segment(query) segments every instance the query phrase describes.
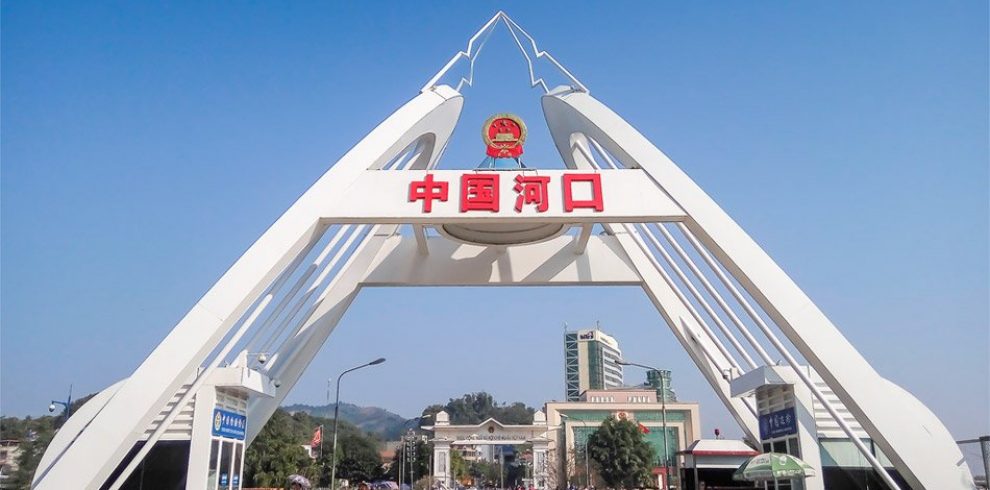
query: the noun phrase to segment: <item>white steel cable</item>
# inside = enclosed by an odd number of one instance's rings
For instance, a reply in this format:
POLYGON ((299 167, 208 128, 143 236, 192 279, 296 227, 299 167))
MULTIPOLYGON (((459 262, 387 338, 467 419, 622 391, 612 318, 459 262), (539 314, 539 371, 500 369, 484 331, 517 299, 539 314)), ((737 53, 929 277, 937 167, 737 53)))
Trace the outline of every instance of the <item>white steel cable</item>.
MULTIPOLYGON (((268 330, 271 325, 293 298, 297 295, 299 291, 306 283, 315 271, 319 269, 326 258, 343 236, 345 236, 353 225, 346 224, 336 230, 332 238, 299 278, 290 290, 276 305, 257 330, 253 332, 244 350, 248 352, 254 351, 255 346, 262 333, 268 330)), ((302 258, 309 253, 301 254, 302 258)))
MULTIPOLYGON (((273 373, 276 378, 280 372, 277 360, 282 357, 292 358, 299 345, 306 342, 296 342, 290 346, 290 352, 285 356, 282 355, 282 351, 287 345, 298 337, 302 328, 319 307, 322 302, 337 283, 343 271, 346 271, 357 258, 381 226, 382 225, 373 225, 354 249, 338 272, 327 285, 314 303, 301 318, 292 331, 279 346, 275 353, 272 355, 270 365, 266 372, 273 373)), ((311 332, 306 332, 302 334, 307 337, 311 335, 311 332)))
MULTIPOLYGON (((658 272, 685 307, 702 328, 711 340, 734 368, 742 370, 732 355, 686 298, 669 275, 643 241, 634 223, 630 228, 630 224, 621 223, 619 224, 636 243, 654 266, 658 272)), ((582 152, 589 163, 595 170, 601 171, 600 165, 587 148, 578 143, 577 148, 582 152)), ((721 371, 725 368, 719 365, 706 350, 710 361, 721 371)), ((616 165, 608 158, 607 163, 615 169, 616 165)))
POLYGON ((275 331, 261 347, 261 352, 269 352, 272 346, 282 334, 296 315, 321 286, 335 266, 346 253, 355 240, 364 230, 368 225, 362 224, 355 227, 327 265, 310 285, 305 292, 295 303, 288 314, 282 319, 275 331))
MULTIPOLYGON (((670 285, 670 279, 666 276, 665 272, 641 238, 632 233, 630 233, 639 247, 670 285)), ((612 169, 619 169, 619 167, 597 141, 592 138, 585 137, 594 146, 597 151, 612 169)), ((726 350, 711 330, 707 328, 706 324, 698 319, 697 312, 695 312, 695 317, 706 331, 709 337, 717 346, 721 347, 721 353, 726 354, 726 350)), ((596 170, 600 170, 600 166, 588 149, 578 142, 577 146, 591 164, 596 170)), ((724 372, 723 368, 713 359, 712 355, 700 342, 699 344, 709 361, 718 368, 720 372, 724 372)), ((758 417, 758 412, 751 402, 743 398, 742 403, 754 417, 758 417)), ((726 356, 736 369, 739 369, 738 365, 731 356, 727 355, 726 356)), ((690 311, 691 305, 685 301, 681 294, 681 300, 690 311)), ((629 234, 629 230, 626 225, 622 225, 626 230, 629 234)), ((678 294, 677 288, 672 286, 672 289, 678 294)), ((740 352, 745 353, 745 351, 740 349, 740 352)), ((692 335, 696 334, 692 331, 692 335)))
MULTIPOLYGON (((606 161, 613 169, 619 169, 619 167, 613 160, 600 144, 595 139, 585 136, 588 141, 593 145, 598 152, 606 161)), ((621 168, 625 168, 624 164, 621 168)))
MULTIPOLYGON (((629 224, 621 223, 619 225, 633 240, 679 299, 698 321, 696 313, 677 288, 672 282, 669 276, 651 252, 646 244, 634 229, 631 230, 629 224)), ((699 321, 699 323, 719 350, 728 361, 732 367, 739 369, 738 365, 724 346, 710 330, 704 322, 699 321)), ((699 346, 705 354, 708 359, 720 372, 724 372, 727 366, 722 366, 714 357, 703 344, 698 343, 699 346)), ((692 331, 693 335, 697 333, 692 331)))
MULTIPOLYGON (((365 234, 350 253, 344 263, 334 275, 318 296, 314 303, 299 320, 296 325, 275 350, 280 351, 289 340, 294 338, 305 324, 332 289, 338 280, 341 273, 346 271, 356 257, 363 249, 381 225, 374 225, 365 234)), ((315 287, 325 279, 325 275, 331 271, 335 265, 351 246, 356 236, 362 233, 367 224, 361 224, 351 235, 335 256, 331 263, 314 283, 303 299, 294 306, 294 310, 283 322, 278 334, 270 339, 266 353, 277 338, 281 337, 289 321, 296 315, 303 304, 310 298, 315 287)), ((397 171, 407 171, 419 158, 423 150, 422 145, 417 145, 412 152, 413 156, 405 160, 403 167, 397 171)), ((271 363, 266 371, 270 372, 279 356, 277 352, 271 356, 271 363)))
MULTIPOLYGON (((683 295, 671 281, 669 276, 650 251, 647 245, 635 231, 630 231, 627 224, 619 224, 634 241, 664 279, 678 298, 695 318, 711 340, 734 368, 741 371, 737 363, 706 324, 699 319, 697 313, 685 299, 683 295)), ((701 349, 705 356, 720 373, 724 373, 726 368, 719 363, 705 346, 700 342, 696 344, 701 349)), ((749 400, 742 398, 742 402, 755 418, 759 413, 749 400)), ((688 332, 697 339, 698 333, 692 330, 688 332)))
POLYGON ((753 335, 749 331, 741 320, 704 275, 686 252, 677 242, 663 224, 654 224, 666 240, 701 283, 706 291, 712 296, 721 308, 758 353, 761 359, 768 365, 773 363, 772 359, 753 335))
POLYGON ((745 349, 702 295, 654 235, 645 223, 642 227, 642 232, 656 248, 671 269, 677 276, 700 305, 749 365, 752 370, 758 366, 745 349))

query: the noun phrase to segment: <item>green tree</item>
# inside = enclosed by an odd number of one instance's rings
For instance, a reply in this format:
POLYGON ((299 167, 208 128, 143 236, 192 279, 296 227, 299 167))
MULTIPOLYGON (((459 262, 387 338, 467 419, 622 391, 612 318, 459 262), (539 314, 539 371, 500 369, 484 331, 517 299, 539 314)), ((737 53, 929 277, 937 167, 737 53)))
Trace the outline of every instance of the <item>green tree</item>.
POLYGON ((460 451, 451 449, 450 454, 451 473, 457 481, 468 475, 468 463, 463 457, 460 451))
POLYGON ((283 410, 278 408, 245 452, 245 486, 275 487, 284 485, 289 475, 296 473, 312 478, 318 477, 321 469, 314 464, 303 448, 292 417, 283 410))
POLYGON ((639 487, 649 482, 651 465, 654 456, 652 447, 645 441, 637 425, 627 420, 617 420, 609 416, 602 424, 588 439, 588 447, 589 455, 596 463, 602 478, 608 486, 616 488, 630 488, 639 487))
POLYGON ((499 477, 500 469, 498 463, 486 461, 477 460, 471 462, 468 468, 468 473, 474 480, 475 486, 480 487, 484 486, 487 487, 497 486, 499 482, 499 477))
POLYGON ((456 424, 478 424, 489 418, 494 418, 505 424, 528 424, 532 422, 535 409, 531 408, 520 402, 515 402, 511 404, 497 403, 491 395, 485 392, 467 393, 459 398, 451 398, 446 405, 433 404, 423 410, 423 416, 432 415, 442 410, 446 411, 450 417, 451 423, 456 424))
MULTIPOLYGON (((338 437, 336 467, 336 478, 355 482, 380 480, 385 476, 382 464, 382 460, 378 449, 379 445, 375 439, 358 431, 340 432, 338 437)), ((329 485, 329 471, 331 464, 329 446, 320 461, 321 466, 327 469, 325 477, 320 479, 321 483, 329 485)))
MULTIPOLYGON (((57 427, 64 421, 60 418, 47 416, 34 419, 27 416, 24 420, 24 430, 19 447, 20 453, 17 459, 19 468, 14 472, 11 483, 13 488, 26 490, 30 488, 35 472, 45 451, 55 434, 57 427)), ((5 433, 4 438, 9 436, 5 433)))
MULTIPOLYGON (((47 448, 57 431, 65 421, 65 417, 58 415, 33 418, 29 416, 22 419, 15 417, 0 417, 0 433, 3 439, 19 440, 18 470, 11 477, 10 484, 12 488, 25 490, 29 489, 38 465, 47 448)), ((96 394, 91 394, 75 400, 71 404, 70 413, 74 413, 96 394)))

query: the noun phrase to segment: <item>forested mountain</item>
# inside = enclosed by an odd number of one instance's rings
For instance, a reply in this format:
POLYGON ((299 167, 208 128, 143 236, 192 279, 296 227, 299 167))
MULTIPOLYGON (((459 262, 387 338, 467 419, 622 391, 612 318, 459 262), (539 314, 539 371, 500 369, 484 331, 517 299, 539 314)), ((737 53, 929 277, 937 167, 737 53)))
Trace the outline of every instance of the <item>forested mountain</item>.
MULTIPOLYGON (((348 422, 367 432, 375 434, 387 440, 395 440, 403 430, 403 426, 408 420, 399 415, 377 407, 364 407, 342 402, 340 406, 340 420, 348 422)), ((303 412, 315 417, 333 418, 334 404, 319 406, 300 404, 293 404, 282 408, 290 413, 303 412)))

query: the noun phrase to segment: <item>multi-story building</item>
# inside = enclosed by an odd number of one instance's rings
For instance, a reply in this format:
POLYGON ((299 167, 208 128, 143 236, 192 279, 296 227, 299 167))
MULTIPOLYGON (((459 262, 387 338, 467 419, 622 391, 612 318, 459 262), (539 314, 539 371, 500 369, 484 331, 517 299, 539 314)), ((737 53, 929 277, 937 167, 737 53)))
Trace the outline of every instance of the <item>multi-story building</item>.
POLYGON ((616 362, 622 358, 618 343, 615 339, 596 328, 565 333, 565 385, 567 401, 578 401, 582 393, 591 389, 605 389, 621 387, 623 383, 623 368, 616 362))
POLYGON ((653 449, 654 457, 652 470, 657 488, 670 488, 665 475, 674 474, 676 468, 683 466, 683 456, 679 453, 701 437, 699 407, 698 402, 668 401, 658 399, 656 390, 651 387, 629 387, 601 390, 587 390, 578 400, 567 402, 549 402, 544 406, 549 428, 555 428, 547 433, 552 462, 552 485, 560 488, 572 485, 580 487, 603 486, 602 482, 596 478, 586 447, 588 438, 608 418, 631 421, 637 425, 643 434, 643 438, 653 449))

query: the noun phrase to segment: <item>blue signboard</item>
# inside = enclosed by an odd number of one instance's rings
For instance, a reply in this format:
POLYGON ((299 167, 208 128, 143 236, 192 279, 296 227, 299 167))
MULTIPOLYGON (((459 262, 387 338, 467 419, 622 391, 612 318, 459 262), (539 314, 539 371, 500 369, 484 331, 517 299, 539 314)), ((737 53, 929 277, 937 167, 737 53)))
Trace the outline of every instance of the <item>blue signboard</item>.
POLYGON ((236 413, 216 408, 213 415, 212 435, 221 437, 244 440, 246 432, 246 417, 236 413))
POLYGON ((797 421, 795 409, 792 407, 759 416, 760 436, 762 440, 770 439, 797 433, 797 421))

